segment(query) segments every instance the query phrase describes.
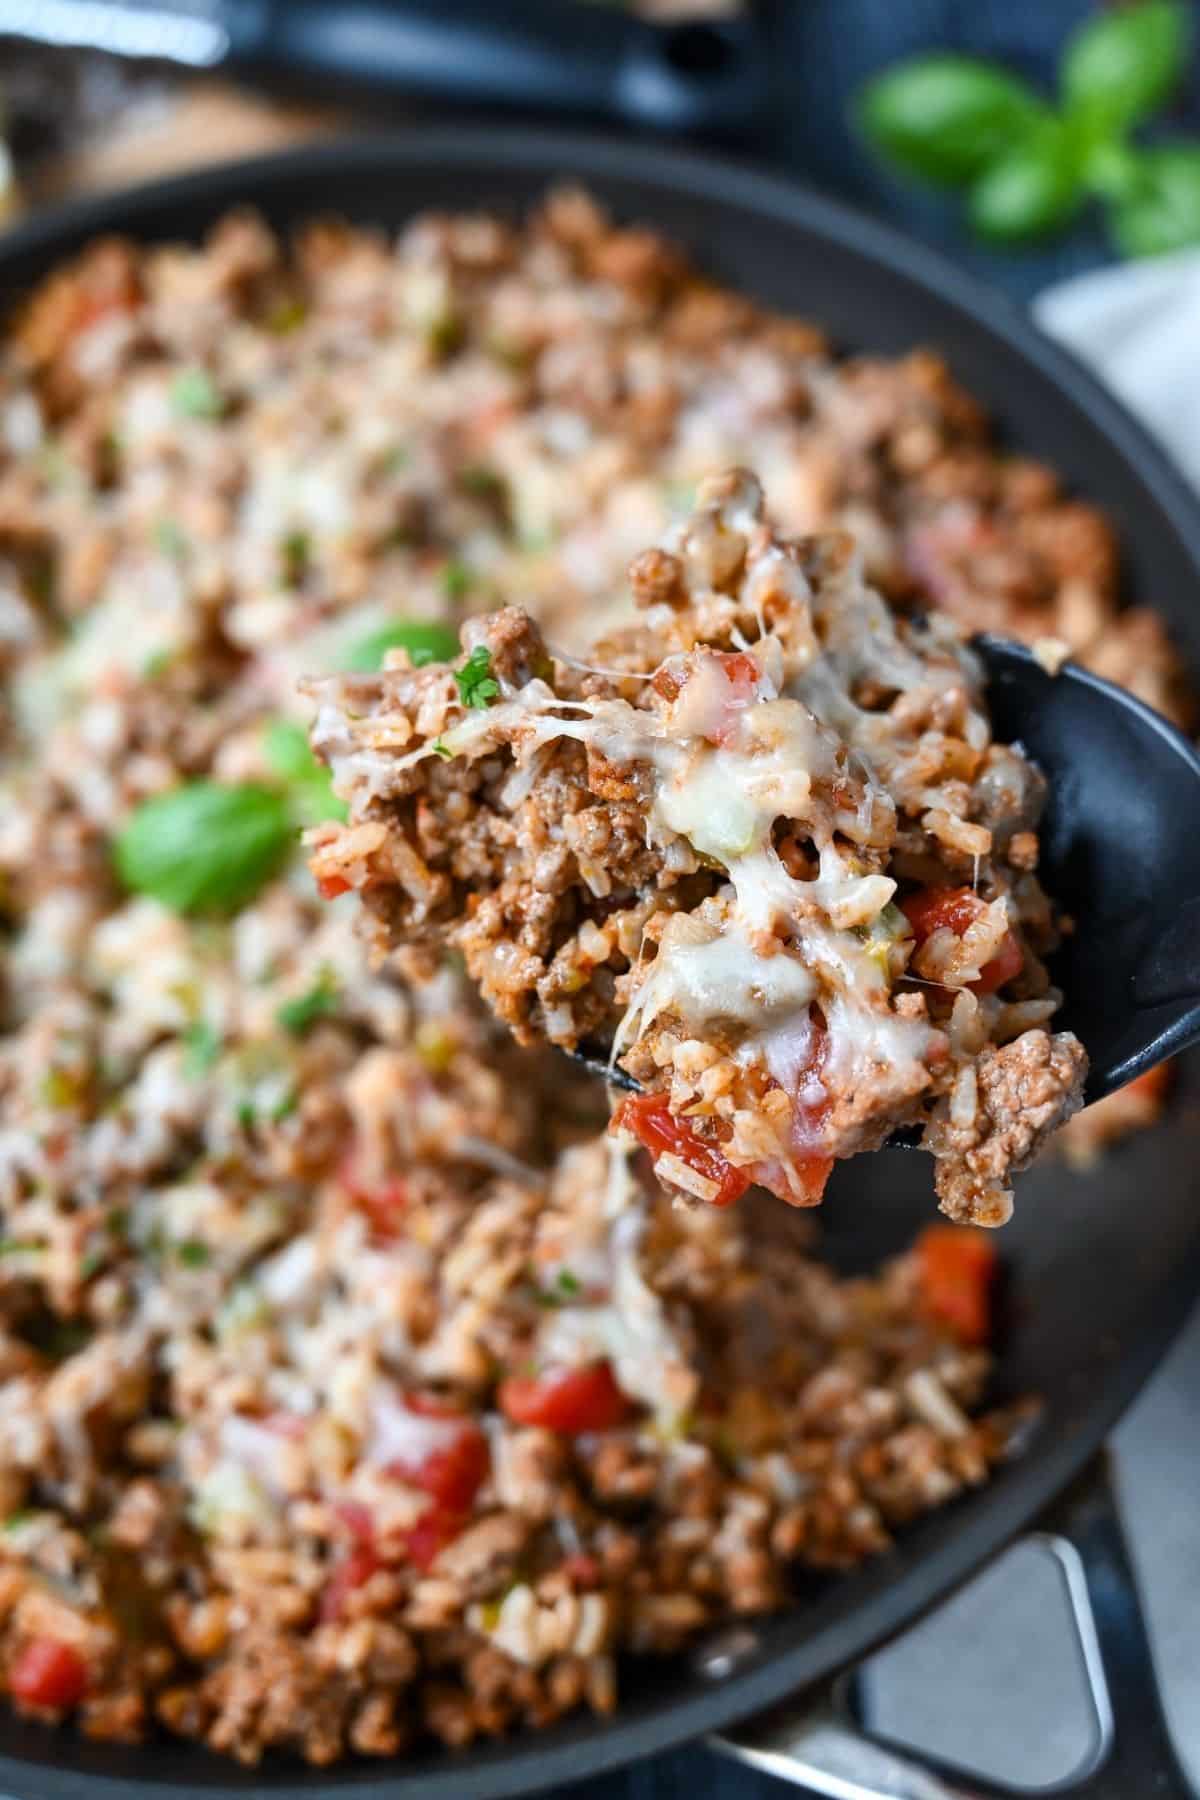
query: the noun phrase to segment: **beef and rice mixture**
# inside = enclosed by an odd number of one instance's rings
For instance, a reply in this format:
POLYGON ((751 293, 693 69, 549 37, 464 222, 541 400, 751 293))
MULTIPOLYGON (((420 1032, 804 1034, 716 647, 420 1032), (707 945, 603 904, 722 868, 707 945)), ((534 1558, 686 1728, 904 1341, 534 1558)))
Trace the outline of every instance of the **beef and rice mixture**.
POLYGON ((726 1206, 755 1181, 800 1206, 819 1201, 835 1160, 878 1147, 893 1130, 922 1125, 943 1210, 958 1219, 996 1226, 1011 1214, 1011 1178, 1080 1104, 1087 1057, 1075 1036, 1045 1029, 1061 1001, 1041 959, 1059 940, 1050 904, 1035 875, 1042 780, 1020 751, 992 742, 977 660, 942 619, 898 619, 863 581, 855 545, 845 536, 787 542, 771 532, 755 478, 738 469, 701 482, 697 508, 662 548, 635 559, 631 577, 643 620, 589 646, 585 660, 554 661, 531 618, 513 607, 468 624, 460 664, 414 666, 406 650, 391 652, 385 674, 336 676, 311 685, 319 706, 312 738, 351 814, 311 830, 312 868, 324 893, 360 892, 376 938, 419 980, 452 945, 486 1000, 523 1042, 542 1037, 568 1050, 601 1043, 642 1091, 621 1103, 615 1121, 650 1149, 659 1178, 696 1200, 726 1206))
POLYGON ((458 619, 520 600, 565 644, 621 610, 625 563, 686 508, 700 475, 730 462, 756 463, 787 533, 849 527, 891 598, 933 596, 967 622, 1062 638, 1160 704, 1174 704, 1176 665, 1150 614, 1115 612, 1115 552, 1107 527, 1038 465, 996 454, 980 414, 933 355, 835 362, 817 333, 707 284, 651 234, 612 228, 585 199, 565 194, 519 230, 478 218, 420 220, 397 241, 315 224, 286 252, 253 217, 227 218, 200 250, 99 244, 41 286, 0 347, 0 641, 6 678, 0 856, 5 931, 0 1086, 0 1672, 17 1705, 106 1736, 137 1738, 157 1721, 247 1759, 282 1744, 315 1758, 394 1749, 429 1730, 453 1743, 611 1698, 615 1649, 672 1647, 731 1613, 782 1603, 793 1566, 848 1567, 916 1513, 984 1478, 1010 1422, 982 1412, 990 1255, 970 1232, 932 1240, 872 1281, 845 1282, 771 1237, 796 1216, 674 1210, 601 1137, 591 1085, 570 1092, 557 1057, 551 1105, 525 1052, 520 1080, 450 967, 415 988, 365 966, 348 899, 324 906, 294 848, 301 827, 337 809, 306 747, 300 674, 379 664, 388 644, 445 657, 458 619))

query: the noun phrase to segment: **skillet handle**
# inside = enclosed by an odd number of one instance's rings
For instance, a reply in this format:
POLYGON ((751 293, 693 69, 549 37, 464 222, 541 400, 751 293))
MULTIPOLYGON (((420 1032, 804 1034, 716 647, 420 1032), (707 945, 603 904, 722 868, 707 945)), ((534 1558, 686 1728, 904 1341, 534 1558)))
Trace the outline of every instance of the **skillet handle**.
POLYGON ((238 8, 231 43, 232 60, 257 72, 316 86, 322 94, 340 88, 415 93, 436 100, 530 106, 562 113, 605 115, 663 131, 739 135, 762 124, 772 76, 761 29, 754 18, 684 20, 660 25, 610 6, 563 5, 562 0, 315 0, 247 0, 238 8))
MULTIPOLYGON (((1054 1788, 1055 1795, 1085 1800, 1196 1800, 1170 1741, 1156 1683, 1149 1640, 1103 1453, 1039 1522, 1041 1531, 1070 1546, 1086 1584, 1100 1666, 1092 1671, 1102 1732, 1091 1763, 1079 1774, 1054 1788)), ((1001 1800, 1021 1791, 957 1772, 934 1762, 924 1763, 860 1729, 843 1703, 846 1675, 708 1741, 711 1748, 829 1800, 1001 1800)))

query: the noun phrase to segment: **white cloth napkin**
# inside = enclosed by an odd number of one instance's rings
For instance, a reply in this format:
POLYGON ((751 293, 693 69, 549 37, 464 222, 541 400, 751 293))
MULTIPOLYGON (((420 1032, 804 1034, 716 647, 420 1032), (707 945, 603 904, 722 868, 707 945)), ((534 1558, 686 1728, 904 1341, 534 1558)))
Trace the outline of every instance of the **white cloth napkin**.
POLYGON ((1037 322, 1093 369, 1159 439, 1192 481, 1200 488, 1200 252, 1187 252, 1101 270, 1055 285, 1037 297, 1032 308, 1037 322))

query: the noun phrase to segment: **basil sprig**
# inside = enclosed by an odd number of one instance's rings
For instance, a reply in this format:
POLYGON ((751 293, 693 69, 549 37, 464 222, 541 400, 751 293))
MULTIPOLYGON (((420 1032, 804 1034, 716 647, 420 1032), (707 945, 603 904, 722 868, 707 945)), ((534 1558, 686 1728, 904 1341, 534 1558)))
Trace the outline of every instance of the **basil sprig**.
POLYGON ((1141 0, 1088 19, 1067 41, 1060 59, 1057 106, 1011 71, 983 59, 943 52, 907 59, 877 76, 858 94, 857 117, 861 131, 876 150, 900 169, 927 181, 965 189, 968 221, 979 236, 1001 245, 1047 236, 1069 224, 1090 201, 1102 205, 1114 246, 1127 257, 1155 254, 1200 243, 1200 144, 1188 140, 1144 147, 1131 136, 1169 100, 1186 70, 1191 44, 1190 9, 1185 0, 1141 0))

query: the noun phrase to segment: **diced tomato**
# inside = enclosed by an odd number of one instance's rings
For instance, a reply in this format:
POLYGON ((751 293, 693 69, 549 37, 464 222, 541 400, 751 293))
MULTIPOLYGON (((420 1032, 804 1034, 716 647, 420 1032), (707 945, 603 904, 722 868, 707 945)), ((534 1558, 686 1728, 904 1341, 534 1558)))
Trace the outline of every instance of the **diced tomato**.
POLYGON ((724 696, 721 714, 711 725, 706 734, 710 741, 720 746, 726 746, 731 743, 738 729, 738 715, 756 698, 761 672, 753 657, 743 652, 719 652, 716 656, 724 674, 727 691, 724 696))
POLYGON ((466 1522, 465 1515, 444 1512, 432 1506, 415 1523, 400 1534, 406 1556, 420 1572, 427 1573, 440 1552, 460 1534, 466 1522))
POLYGON ((429 1495, 432 1503, 414 1524, 400 1535, 408 1558, 423 1571, 428 1569, 441 1549, 463 1530, 477 1493, 488 1475, 490 1460, 486 1436, 478 1426, 441 1397, 417 1393, 405 1393, 402 1404, 407 1411, 427 1418, 460 1422, 460 1429, 443 1445, 427 1453, 418 1463, 399 1460, 388 1465, 390 1472, 429 1495))
POLYGON ((340 1499, 333 1504, 333 1512, 357 1543, 365 1545, 374 1543, 374 1524, 372 1515, 368 1507, 358 1501, 350 1499, 340 1499))
POLYGON ((703 736, 716 745, 728 745, 737 731, 737 715, 757 697, 761 671, 755 659, 745 652, 701 651, 674 666, 664 666, 654 676, 652 685, 669 703, 676 700, 689 680, 699 667, 719 668, 723 679, 714 695, 714 715, 703 728, 703 736))
POLYGON ((600 1585, 602 1577, 602 1568, 597 1558, 586 1552, 576 1552, 566 1557, 561 1566, 562 1572, 576 1589, 587 1591, 595 1589, 600 1585))
POLYGON ((318 1611, 324 1623, 341 1619, 347 1597, 362 1587, 382 1565, 377 1552, 371 1543, 362 1542, 357 1544, 334 1568, 321 1593, 318 1611))
POLYGON ((452 1512, 467 1512, 487 1476, 489 1465, 488 1445, 483 1433, 474 1424, 465 1424, 461 1433, 444 1448, 433 1451, 416 1467, 396 1467, 406 1482, 429 1494, 442 1509, 452 1512))
POLYGON ((949 1328, 960 1342, 967 1345, 985 1345, 992 1334, 992 1292, 998 1268, 998 1256, 986 1232, 962 1226, 934 1224, 922 1231, 916 1244, 923 1309, 929 1317, 949 1328))
MULTIPOLYGON (((908 919, 919 947, 938 929, 947 928, 962 937, 988 904, 968 887, 954 888, 932 887, 916 891, 898 903, 908 919)), ((977 980, 969 984, 971 991, 983 995, 990 994, 1021 973, 1024 959, 1020 944, 1010 929, 1005 935, 995 956, 983 967, 977 980)))
POLYGON ((636 1094, 625 1099, 614 1118, 614 1124, 631 1132, 648 1151, 655 1162, 666 1153, 672 1154, 719 1189, 709 1203, 719 1207, 727 1206, 740 1198, 750 1184, 751 1177, 748 1171, 731 1164, 719 1150, 698 1136, 686 1121, 671 1113, 664 1094, 636 1094))
POLYGON ((317 878, 318 891, 325 900, 332 900, 350 891, 352 884, 340 875, 328 875, 317 878))
POLYGON ((391 1242, 401 1234, 403 1217, 409 1202, 409 1190, 403 1179, 398 1177, 374 1183, 367 1182, 360 1174, 357 1158, 352 1154, 344 1159, 340 1172, 340 1179, 356 1206, 367 1216, 372 1228, 372 1235, 381 1243, 391 1242))
POLYGON ((717 657, 728 683, 743 704, 752 699, 756 693, 761 674, 760 667, 752 656, 744 652, 718 652, 717 657))
POLYGON ((83 1657, 72 1647, 50 1637, 36 1637, 27 1641, 18 1652, 9 1670, 8 1685, 14 1699, 29 1706, 59 1710, 75 1707, 85 1694, 88 1682, 87 1669, 83 1657))
POLYGON ((518 1424, 542 1427, 565 1435, 608 1430, 625 1422, 633 1407, 618 1386, 607 1361, 578 1368, 555 1370, 536 1377, 510 1376, 500 1383, 497 1402, 505 1416, 518 1424))

